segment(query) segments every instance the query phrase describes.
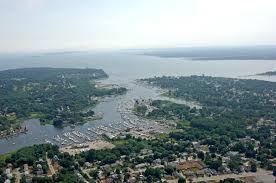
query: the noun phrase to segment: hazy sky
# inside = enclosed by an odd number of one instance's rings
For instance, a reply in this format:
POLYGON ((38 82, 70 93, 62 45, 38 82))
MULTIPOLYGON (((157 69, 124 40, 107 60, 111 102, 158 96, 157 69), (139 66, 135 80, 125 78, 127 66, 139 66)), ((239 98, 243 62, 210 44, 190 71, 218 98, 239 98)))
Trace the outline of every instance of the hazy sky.
POLYGON ((0 0, 0 52, 31 51, 38 50, 71 49, 126 48, 157 47, 190 46, 221 45, 251 45, 276 44, 276 0, 0 0))

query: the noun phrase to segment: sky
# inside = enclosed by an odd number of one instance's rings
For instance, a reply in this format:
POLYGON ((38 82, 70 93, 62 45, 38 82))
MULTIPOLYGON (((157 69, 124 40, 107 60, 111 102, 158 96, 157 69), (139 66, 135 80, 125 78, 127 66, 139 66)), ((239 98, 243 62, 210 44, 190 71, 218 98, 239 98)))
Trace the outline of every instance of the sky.
POLYGON ((108 49, 140 48, 161 47, 199 46, 236 45, 276 45, 276 0, 79 0, 0 0, 0 52, 24 52, 48 50, 75 50, 108 49))

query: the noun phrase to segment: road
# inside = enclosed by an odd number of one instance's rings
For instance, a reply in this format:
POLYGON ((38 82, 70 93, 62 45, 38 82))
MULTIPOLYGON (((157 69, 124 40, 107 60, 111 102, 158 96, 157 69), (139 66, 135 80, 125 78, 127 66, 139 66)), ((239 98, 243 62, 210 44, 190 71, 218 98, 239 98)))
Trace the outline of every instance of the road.
POLYGON ((52 165, 52 163, 50 159, 48 158, 48 154, 46 151, 46 159, 50 172, 52 177, 55 173, 56 173, 52 165))
POLYGON ((13 173, 15 177, 15 183, 20 183, 21 177, 19 170, 19 168, 18 168, 14 170, 13 173))

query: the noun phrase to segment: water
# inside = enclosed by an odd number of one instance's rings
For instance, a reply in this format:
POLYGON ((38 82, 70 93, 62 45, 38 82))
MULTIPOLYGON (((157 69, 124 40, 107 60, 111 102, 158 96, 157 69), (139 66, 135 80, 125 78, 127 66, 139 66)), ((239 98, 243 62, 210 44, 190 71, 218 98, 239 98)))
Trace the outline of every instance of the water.
MULTIPOLYGON (((272 81, 276 81, 276 77, 260 76, 243 77, 245 76, 268 71, 276 70, 276 61, 191 61, 182 59, 162 58, 137 55, 130 53, 119 52, 115 53, 105 53, 85 53, 63 54, 33 55, 4 55, 0 56, 0 70, 15 68, 32 67, 51 67, 74 68, 102 68, 108 73, 109 78, 101 82, 118 84, 128 88, 129 92, 122 96, 112 97, 101 103, 94 108, 95 111, 105 113, 103 119, 90 122, 80 126, 76 126, 75 129, 84 132, 89 128, 94 128, 100 125, 112 123, 120 123, 121 119, 119 112, 117 112, 117 105, 123 101, 141 97, 148 98, 159 98, 158 93, 154 90, 135 84, 134 80, 136 79, 156 76, 169 75, 207 75, 227 77, 252 78, 267 80, 272 81)), ((50 125, 41 126, 36 118, 23 122, 29 130, 27 134, 21 134, 12 138, 0 140, 0 153, 8 152, 22 147, 45 142, 45 139, 50 139, 55 135, 73 130, 69 127, 62 129, 57 129, 50 125)))

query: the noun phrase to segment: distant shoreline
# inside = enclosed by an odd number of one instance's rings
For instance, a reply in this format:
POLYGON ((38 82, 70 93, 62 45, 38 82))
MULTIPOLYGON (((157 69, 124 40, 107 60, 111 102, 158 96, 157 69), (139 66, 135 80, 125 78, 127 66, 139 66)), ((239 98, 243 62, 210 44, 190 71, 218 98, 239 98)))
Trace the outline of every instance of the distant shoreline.
POLYGON ((269 71, 267 72, 255 74, 258 76, 276 76, 276 71, 269 71))
POLYGON ((206 61, 215 60, 276 60, 276 46, 236 46, 234 47, 193 47, 171 48, 159 48, 147 49, 143 49, 139 51, 141 55, 154 56, 162 58, 186 58, 192 60, 206 61))
POLYGON ((276 61, 276 56, 270 57, 258 57, 242 56, 238 56, 220 57, 190 57, 186 56, 168 55, 163 55, 143 53, 138 55, 150 56, 162 58, 179 58, 188 59, 192 61, 220 61, 218 60, 225 61, 237 61, 237 60, 241 61, 245 61, 249 60, 253 61, 257 61, 261 60, 265 61, 267 60, 271 61, 276 61))

